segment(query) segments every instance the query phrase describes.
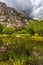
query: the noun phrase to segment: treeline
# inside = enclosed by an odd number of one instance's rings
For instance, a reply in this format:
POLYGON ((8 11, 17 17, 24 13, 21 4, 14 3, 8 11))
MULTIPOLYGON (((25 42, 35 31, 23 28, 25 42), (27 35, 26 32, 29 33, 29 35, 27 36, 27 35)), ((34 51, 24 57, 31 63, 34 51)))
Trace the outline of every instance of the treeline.
POLYGON ((20 27, 16 28, 12 27, 6 27, 1 24, 0 25, 0 34, 11 34, 15 33, 20 34, 28 34, 33 35, 37 34, 43 36, 43 20, 35 20, 37 21, 30 20, 28 24, 24 27, 20 27))

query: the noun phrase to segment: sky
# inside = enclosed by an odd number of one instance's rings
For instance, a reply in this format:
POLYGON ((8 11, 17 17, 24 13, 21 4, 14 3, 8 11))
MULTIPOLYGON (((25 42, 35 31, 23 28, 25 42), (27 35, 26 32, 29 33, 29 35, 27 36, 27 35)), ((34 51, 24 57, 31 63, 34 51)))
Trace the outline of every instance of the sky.
POLYGON ((0 0, 1 1, 6 3, 7 5, 7 6, 15 8, 19 10, 25 10, 26 12, 29 16, 30 17, 35 19, 42 18, 43 16, 43 0, 0 0))

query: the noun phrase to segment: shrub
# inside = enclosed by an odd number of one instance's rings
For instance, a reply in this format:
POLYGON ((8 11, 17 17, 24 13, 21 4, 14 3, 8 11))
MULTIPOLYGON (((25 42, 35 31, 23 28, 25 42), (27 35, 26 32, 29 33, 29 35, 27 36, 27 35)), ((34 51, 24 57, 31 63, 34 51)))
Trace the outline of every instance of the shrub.
POLYGON ((0 33, 2 33, 4 27, 1 23, 0 26, 0 33))
POLYGON ((26 29, 29 34, 34 35, 35 33, 35 23, 32 21, 30 21, 29 24, 26 25, 26 29))
POLYGON ((15 29, 12 27, 7 27, 3 29, 3 33, 6 34, 11 34, 15 32, 15 29))
POLYGON ((17 33, 22 34, 27 34, 27 31, 25 30, 20 30, 22 31, 18 31, 17 33))
POLYGON ((34 35, 35 34, 34 29, 31 28, 27 31, 32 35, 34 35))
POLYGON ((43 36, 43 30, 39 30, 38 34, 39 32, 39 36, 43 36))
POLYGON ((39 62, 39 58, 36 56, 29 56, 28 60, 29 64, 30 65, 39 65, 40 63, 39 62))

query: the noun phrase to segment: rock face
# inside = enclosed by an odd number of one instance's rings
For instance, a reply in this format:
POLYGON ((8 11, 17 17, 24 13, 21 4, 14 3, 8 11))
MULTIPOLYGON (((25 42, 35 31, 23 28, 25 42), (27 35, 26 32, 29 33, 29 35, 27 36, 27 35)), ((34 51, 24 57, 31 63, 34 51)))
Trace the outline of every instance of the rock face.
POLYGON ((17 27, 26 26, 24 25, 28 23, 27 22, 29 19, 26 15, 25 11, 20 11, 16 10, 13 8, 7 7, 5 3, 0 2, 0 23, 1 23, 5 26, 12 26, 17 27))

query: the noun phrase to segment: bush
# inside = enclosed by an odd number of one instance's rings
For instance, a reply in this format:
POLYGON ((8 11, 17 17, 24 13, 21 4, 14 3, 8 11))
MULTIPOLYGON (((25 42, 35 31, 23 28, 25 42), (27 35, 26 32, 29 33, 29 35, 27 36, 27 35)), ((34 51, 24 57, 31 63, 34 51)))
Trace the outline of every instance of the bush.
POLYGON ((29 64, 30 65, 39 65, 40 63, 39 62, 39 58, 36 56, 29 56, 28 60, 29 64))
POLYGON ((34 29, 31 28, 28 30, 29 34, 34 35, 35 34, 34 29))
POLYGON ((32 21, 31 21, 26 25, 26 29, 29 34, 34 35, 35 33, 35 23, 32 21))
POLYGON ((0 26, 0 33, 2 33, 4 27, 1 23, 0 26))
POLYGON ((3 29, 3 33, 6 34, 10 34, 15 33, 15 29, 12 27, 7 27, 3 29))
POLYGON ((30 20, 28 24, 26 25, 26 29, 28 32, 29 33, 32 35, 37 34, 41 35, 42 36, 43 24, 43 20, 38 20, 34 21, 30 20))
POLYGON ((20 30, 22 31, 18 31, 17 33, 22 34, 27 34, 27 31, 25 30, 20 30))
POLYGON ((38 34, 39 32, 39 36, 43 36, 43 30, 39 30, 38 34))

